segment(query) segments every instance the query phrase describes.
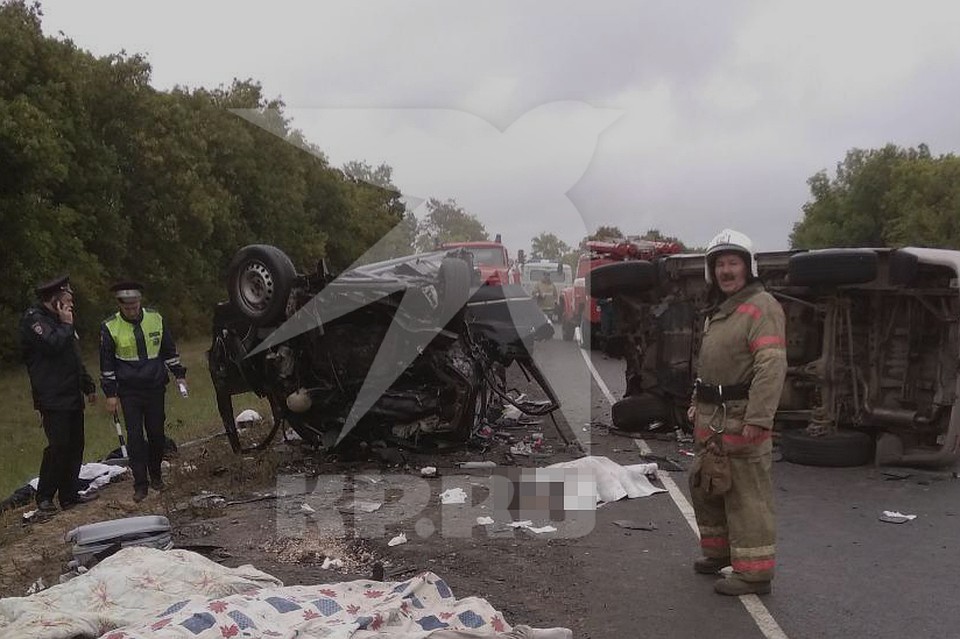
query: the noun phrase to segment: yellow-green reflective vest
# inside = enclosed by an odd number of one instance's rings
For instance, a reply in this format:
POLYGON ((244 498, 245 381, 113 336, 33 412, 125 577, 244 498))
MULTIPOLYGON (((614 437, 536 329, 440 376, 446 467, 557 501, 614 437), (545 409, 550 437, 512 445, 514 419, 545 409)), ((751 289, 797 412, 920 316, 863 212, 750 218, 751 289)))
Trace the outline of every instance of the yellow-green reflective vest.
MULTIPOLYGON (((135 334, 135 324, 126 321, 118 311, 106 324, 108 330, 115 344, 115 354, 117 359, 125 361, 140 361, 135 334)), ((148 360, 156 359, 159 354, 163 329, 163 320, 160 314, 151 310, 143 309, 143 315, 140 325, 143 332, 148 360)))

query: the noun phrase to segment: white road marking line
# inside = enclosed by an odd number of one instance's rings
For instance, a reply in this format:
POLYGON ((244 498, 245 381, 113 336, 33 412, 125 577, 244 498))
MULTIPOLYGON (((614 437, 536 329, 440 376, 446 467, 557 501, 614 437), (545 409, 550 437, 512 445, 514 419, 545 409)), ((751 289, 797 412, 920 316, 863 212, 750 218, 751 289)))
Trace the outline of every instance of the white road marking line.
MULTIPOLYGON (((768 639, 789 639, 757 595, 745 595, 739 597, 741 602, 754 621, 761 633, 768 639)), ((699 540, 699 532, 692 506, 685 496, 670 476, 658 472, 658 476, 668 493, 694 533, 699 540)), ((580 353, 594 380, 609 403, 612 405, 617 401, 593 364, 587 350, 580 348, 580 353)), ((642 439, 635 439, 634 442, 642 454, 647 455, 653 453, 648 444, 642 439)))

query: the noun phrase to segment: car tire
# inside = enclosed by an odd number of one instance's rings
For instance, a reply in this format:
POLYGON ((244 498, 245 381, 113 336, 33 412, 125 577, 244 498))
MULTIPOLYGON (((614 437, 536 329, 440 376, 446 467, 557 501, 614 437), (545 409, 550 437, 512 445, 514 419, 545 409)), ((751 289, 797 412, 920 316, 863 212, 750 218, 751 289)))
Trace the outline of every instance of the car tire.
POLYGON ((444 258, 441 263, 438 274, 438 290, 440 297, 440 311, 442 319, 447 322, 463 310, 470 298, 472 277, 471 269, 465 261, 457 258, 444 258))
POLYGON ((875 447, 873 437, 860 431, 842 430, 822 436, 812 436, 804 429, 784 431, 780 437, 780 447, 784 460, 795 464, 824 467, 852 467, 865 465, 871 461, 875 447))
POLYGON ((589 295, 595 298, 606 298, 621 295, 641 294, 646 292, 657 285, 657 268, 653 263, 643 260, 635 260, 602 265, 595 268, 586 275, 586 284, 589 295))
POLYGON ((272 324, 284 317, 290 293, 297 276, 293 263, 283 251, 271 245, 248 245, 237 252, 228 268, 228 294, 231 303, 255 326, 263 326, 272 324))
POLYGON ((796 254, 790 257, 788 267, 789 281, 790 285, 811 286, 821 286, 861 284, 875 280, 878 274, 878 254, 870 249, 854 249, 823 249, 796 254))
POLYGON ((659 396, 648 393, 628 396, 612 405, 612 421, 615 428, 626 431, 643 431, 653 422, 666 422, 669 417, 669 409, 665 400, 659 396))

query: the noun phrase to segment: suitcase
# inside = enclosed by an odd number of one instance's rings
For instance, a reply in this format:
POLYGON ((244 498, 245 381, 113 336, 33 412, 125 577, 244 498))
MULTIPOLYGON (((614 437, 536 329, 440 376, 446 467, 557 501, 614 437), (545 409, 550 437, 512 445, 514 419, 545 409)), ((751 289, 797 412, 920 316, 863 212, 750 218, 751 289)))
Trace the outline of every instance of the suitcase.
POLYGON ((66 542, 73 542, 72 552, 74 559, 70 563, 71 567, 82 566, 87 567, 125 547, 136 546, 145 546, 167 551, 173 547, 170 524, 166 517, 154 515, 132 517, 89 524, 78 527, 68 532, 66 536, 66 542))

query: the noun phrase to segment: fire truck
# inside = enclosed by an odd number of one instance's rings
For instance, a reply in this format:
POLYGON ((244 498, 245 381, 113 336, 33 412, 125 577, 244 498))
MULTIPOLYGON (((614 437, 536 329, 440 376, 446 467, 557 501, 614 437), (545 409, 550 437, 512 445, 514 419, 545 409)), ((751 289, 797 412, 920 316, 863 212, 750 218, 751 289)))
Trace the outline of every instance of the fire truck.
POLYGON ((614 242, 600 241, 589 241, 584 244, 584 252, 580 255, 573 285, 561 291, 561 326, 563 339, 569 341, 574 339, 576 328, 580 327, 580 345, 585 348, 605 346, 615 333, 612 315, 612 308, 608 307, 609 300, 589 297, 585 282, 588 273, 601 265, 633 260, 653 260, 660 256, 682 253, 682 247, 679 243, 638 239, 627 239, 614 242), (607 321, 602 321, 606 311, 607 321))
POLYGON ((481 282, 493 286, 501 286, 509 284, 519 284, 519 271, 510 264, 508 252, 501 242, 501 237, 498 233, 494 241, 476 241, 443 243, 440 248, 444 250, 462 249, 472 255, 474 265, 480 272, 481 282))

